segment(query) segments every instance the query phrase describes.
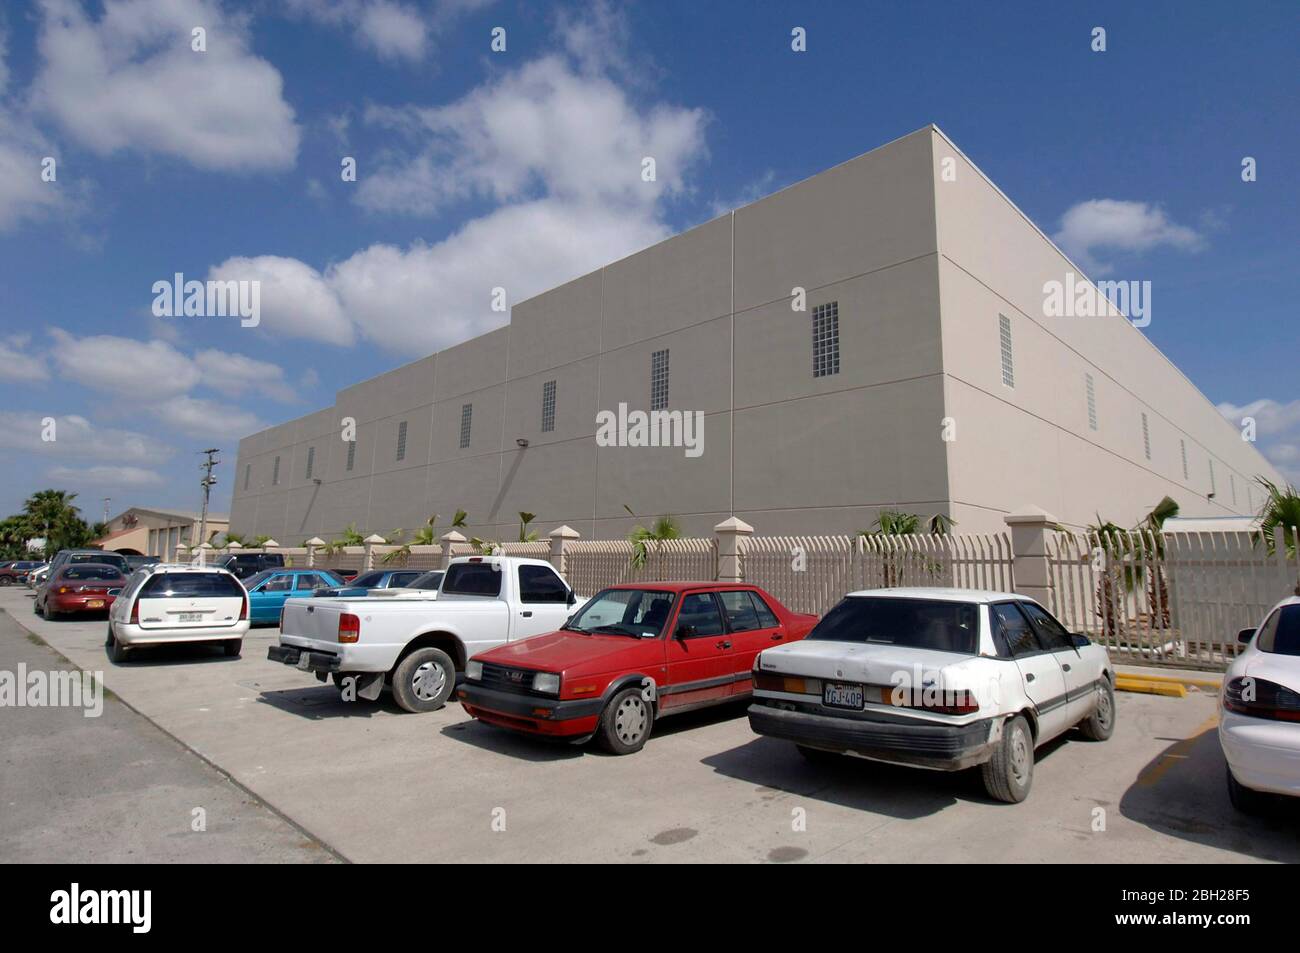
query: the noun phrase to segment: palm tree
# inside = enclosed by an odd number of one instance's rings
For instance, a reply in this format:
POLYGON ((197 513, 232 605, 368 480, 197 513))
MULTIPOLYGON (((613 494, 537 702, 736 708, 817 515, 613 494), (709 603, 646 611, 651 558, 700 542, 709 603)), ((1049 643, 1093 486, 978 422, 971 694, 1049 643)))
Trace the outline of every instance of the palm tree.
POLYGON ((1153 614, 1153 624, 1155 628, 1168 629, 1171 625, 1170 605, 1168 586, 1163 567, 1164 551, 1162 528, 1166 520, 1178 516, 1180 505, 1170 497, 1166 495, 1146 516, 1142 524, 1150 535, 1150 540, 1153 547, 1152 560, 1153 571, 1148 582, 1147 593, 1148 604, 1153 614))
MULTIPOLYGON (((681 538, 680 528, 672 516, 666 515, 658 517, 649 527, 638 524, 629 534, 627 538, 633 547, 629 565, 635 569, 644 569, 651 549, 659 555, 659 575, 662 575, 664 553, 662 544, 667 541, 681 538)), ((635 518, 633 511, 624 504, 624 509, 635 518)))
POLYGON ((342 553, 346 547, 364 546, 365 538, 357 529, 355 523, 350 523, 344 531, 335 539, 327 543, 323 549, 326 554, 342 553))
MULTIPOLYGON (((888 509, 879 511, 872 531, 859 531, 860 537, 879 538, 915 535, 920 532, 923 518, 917 514, 888 509)), ((897 586, 902 569, 897 560, 899 555, 894 547, 886 546, 883 556, 883 585, 887 588, 897 586)), ((926 533, 937 536, 945 536, 957 522, 945 514, 935 514, 923 519, 926 533)), ((931 575, 935 575, 942 570, 942 564, 928 559, 919 553, 915 555, 921 560, 922 568, 931 575)))
POLYGON ((265 534, 260 534, 255 536, 252 542, 252 546, 256 548, 265 548, 266 544, 274 538, 269 535, 265 534))
MULTIPOLYGON (((412 551, 412 546, 421 545, 434 545, 438 542, 436 534, 435 525, 439 514, 434 514, 426 522, 411 538, 396 549, 386 554, 381 558, 381 562, 387 565, 397 563, 404 564, 410 556, 412 551)), ((402 529, 394 530, 393 539, 399 538, 404 534, 402 529)))
POLYGON ((77 494, 66 491, 47 489, 35 493, 24 502, 24 514, 34 529, 39 531, 46 538, 46 555, 61 549, 85 545, 91 539, 90 528, 80 516, 80 511, 73 503, 77 494))
POLYGON ((539 534, 535 531, 528 531, 528 525, 536 519, 535 514, 522 511, 518 513, 520 521, 519 536, 519 542, 536 542, 539 534))
POLYGON ((1280 527, 1283 531, 1285 552, 1288 558, 1295 558, 1297 542, 1296 534, 1290 531, 1300 525, 1300 496, 1294 486, 1289 484, 1284 489, 1261 475, 1256 477, 1256 481, 1265 490, 1266 496, 1258 515, 1260 519, 1260 534, 1264 540, 1269 554, 1273 555, 1275 551, 1274 530, 1280 527))
POLYGON ((228 547, 232 544, 239 544, 241 547, 245 545, 245 538, 244 534, 238 533, 226 532, 223 536, 223 546, 228 547))

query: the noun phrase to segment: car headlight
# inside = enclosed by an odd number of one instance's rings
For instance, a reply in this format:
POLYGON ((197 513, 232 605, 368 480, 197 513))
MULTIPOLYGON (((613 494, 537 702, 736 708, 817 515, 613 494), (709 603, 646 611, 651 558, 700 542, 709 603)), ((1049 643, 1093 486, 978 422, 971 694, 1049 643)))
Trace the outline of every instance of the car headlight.
POLYGON ((560 674, 552 673, 539 672, 533 677, 532 687, 534 691, 540 693, 558 695, 560 688, 560 674))
POLYGON ((481 681, 483 665, 480 661, 470 660, 466 663, 465 674, 466 679, 473 681, 481 681))

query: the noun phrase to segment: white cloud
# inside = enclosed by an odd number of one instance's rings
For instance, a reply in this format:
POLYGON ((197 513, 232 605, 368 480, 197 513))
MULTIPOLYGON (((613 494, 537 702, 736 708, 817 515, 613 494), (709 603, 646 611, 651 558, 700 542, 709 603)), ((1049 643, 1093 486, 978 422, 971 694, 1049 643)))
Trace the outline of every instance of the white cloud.
MULTIPOLYGON (((212 277, 254 277, 254 263, 264 269, 262 293, 263 326, 270 332, 347 344, 354 332, 400 354, 423 354, 452 345, 504 323, 507 315, 491 310, 493 288, 502 287, 509 305, 668 237, 663 205, 670 196, 687 191, 687 172, 706 155, 703 111, 661 104, 639 108, 617 83, 557 53, 499 75, 448 106, 371 109, 366 118, 407 143, 408 153, 391 154, 363 177, 358 202, 381 213, 431 213, 456 200, 484 197, 500 204, 435 244, 371 245, 319 272, 291 258, 233 259, 213 269, 212 277), (648 155, 656 160, 656 181, 642 181, 642 159, 648 155), (274 291, 268 277, 279 277, 274 291)), ((584 49, 597 42, 588 35, 584 49)))
POLYGON ((354 339, 354 330, 337 297, 320 273, 297 259, 264 255, 255 257, 233 257, 211 268, 208 276, 209 280, 255 280, 260 282, 260 327, 282 336, 312 339, 340 345, 350 345, 354 339))
POLYGON ((207 169, 240 170, 280 169, 293 166, 301 136, 292 109, 282 96, 282 76, 269 62, 251 53, 247 29, 241 18, 226 15, 217 0, 106 0, 99 20, 90 19, 78 0, 40 0, 42 16, 38 42, 42 63, 33 85, 32 105, 48 113, 72 136, 100 156, 125 151, 170 155, 207 169), (206 28, 206 53, 191 50, 191 29, 206 28))
POLYGON ((50 332, 56 343, 51 355, 64 376, 73 382, 105 392, 136 400, 164 397, 186 393, 199 383, 202 375, 194 363, 170 344, 159 340, 143 341, 108 335, 77 337, 59 328, 52 328, 50 332))
POLYGON ((93 484, 99 489, 132 489, 162 486, 167 481, 158 473, 141 467, 98 465, 87 467, 77 468, 62 466, 52 467, 47 474, 55 480, 81 484, 89 482, 93 484))
POLYGON ((286 7, 290 13, 323 25, 347 30, 358 45, 375 53, 382 59, 416 62, 424 59, 431 49, 435 35, 444 31, 463 15, 485 5, 488 0, 448 0, 423 6, 397 0, 287 0, 286 7))
POLYGON ((296 399, 296 394, 286 381, 284 370, 278 365, 238 354, 211 349, 195 352, 194 362, 201 372, 203 385, 219 391, 261 394, 280 401, 291 402, 296 399))
POLYGON ((47 380, 49 376, 49 371, 44 357, 28 350, 29 337, 25 335, 18 335, 0 341, 0 379, 21 383, 32 383, 47 380))
POLYGON ((29 411, 0 411, 0 448, 15 451, 59 457, 106 460, 123 463, 156 463, 170 456, 171 450, 153 437, 130 430, 97 427, 83 416, 29 411), (44 441, 45 417, 54 417, 54 440, 44 441))
POLYGON ((1094 255, 1105 250, 1140 253, 1163 245, 1187 251, 1196 251, 1204 247, 1204 237, 1194 229, 1171 222, 1161 208, 1144 202, 1103 199, 1093 199, 1073 205, 1062 217, 1060 227, 1053 239, 1065 253, 1094 275, 1108 274, 1113 268, 1112 264, 1098 260, 1094 255))
POLYGON ((1300 485, 1300 399, 1284 402, 1264 398, 1240 405, 1225 402, 1218 404, 1218 410, 1235 427, 1242 429, 1244 418, 1254 418, 1256 426, 1257 448, 1291 483, 1300 485))
POLYGON ((241 410, 228 401, 181 396, 160 403, 151 409, 160 420, 187 434, 237 439, 265 428, 267 424, 252 413, 241 410))

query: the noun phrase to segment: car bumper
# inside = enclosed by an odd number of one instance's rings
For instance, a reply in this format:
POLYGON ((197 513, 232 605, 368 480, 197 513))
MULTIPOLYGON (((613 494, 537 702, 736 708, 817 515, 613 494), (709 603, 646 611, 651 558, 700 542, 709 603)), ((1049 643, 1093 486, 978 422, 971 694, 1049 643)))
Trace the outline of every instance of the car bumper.
POLYGON ((52 596, 47 600, 52 611, 63 613, 86 612, 103 612, 109 609, 115 600, 116 596, 52 596), (100 605, 90 605, 96 601, 100 605))
POLYGON ((151 628, 145 629, 138 625, 113 623, 112 627, 115 635, 120 642, 127 646, 192 642, 203 642, 226 641, 241 639, 247 634, 249 624, 247 620, 241 620, 230 626, 209 626, 192 628, 160 629, 151 628))
POLYGON ((463 682, 457 689, 456 694, 466 712, 482 721, 513 730, 545 736, 565 738, 589 735, 595 731, 604 702, 601 698, 570 700, 559 700, 542 696, 506 692, 485 688, 472 682, 463 682))
POLYGON ((342 660, 339 655, 281 644, 269 646, 267 658, 271 661, 277 662, 294 667, 300 670, 329 674, 341 671, 342 660))
POLYGON ((992 718, 960 725, 874 720, 868 717, 845 717, 777 708, 758 702, 747 710, 752 730, 758 734, 790 741, 805 746, 887 762, 948 771, 962 770, 988 761, 994 745, 992 718))
POLYGON ((1219 739, 1227 762, 1234 776, 1241 785, 1252 790, 1300 797, 1300 723, 1278 722, 1222 710, 1219 728, 1219 739))

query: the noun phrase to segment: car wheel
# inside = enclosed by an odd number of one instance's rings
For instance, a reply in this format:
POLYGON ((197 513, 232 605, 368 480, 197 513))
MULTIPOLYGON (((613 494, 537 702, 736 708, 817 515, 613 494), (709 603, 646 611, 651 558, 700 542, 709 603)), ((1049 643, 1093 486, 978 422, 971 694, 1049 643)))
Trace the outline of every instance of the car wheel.
POLYGON ((1001 738, 997 744, 989 761, 982 766, 982 780, 987 793, 994 799, 1009 803, 1019 803, 1026 798, 1031 788, 1034 763, 1034 751, 1032 734, 1024 717, 1017 714, 1004 725, 1001 738))
POLYGON ((6 587, 12 584, 12 579, 7 576, 0 576, 0 587, 6 587))
POLYGON ((842 756, 837 753, 813 747, 797 744, 796 747, 800 755, 811 764, 834 764, 842 761, 842 756))
POLYGON ((1226 771, 1227 786, 1230 802, 1235 809, 1244 814, 1255 815, 1262 813, 1265 806, 1266 798, 1262 793, 1246 787, 1240 784, 1232 773, 1231 768, 1227 766, 1226 771))
POLYGON ((53 621, 57 618, 58 613, 51 609, 47 600, 42 606, 41 616, 47 621, 53 621))
POLYGON ((606 706, 602 713, 597 733, 602 747, 613 754, 622 755, 633 753, 641 749, 649 737, 654 719, 653 707, 643 696, 643 690, 638 687, 630 687, 617 693, 606 706))
POLYGON ((454 689, 456 672, 453 660, 442 650, 430 647, 415 650, 400 661, 393 671, 391 680, 393 695, 399 706, 409 712, 430 712, 442 708, 454 689))
POLYGON ((242 639, 231 639, 224 641, 223 646, 224 654, 228 657, 239 657, 242 650, 242 639))
POLYGON ((110 661, 116 664, 121 664, 127 662, 129 657, 129 649, 117 638, 110 624, 106 643, 107 653, 110 661))
POLYGON ((1113 734, 1115 718, 1115 700, 1113 686, 1108 678, 1103 677, 1102 682, 1097 688, 1097 702, 1093 713, 1079 724, 1082 734, 1091 741, 1106 741, 1113 734))

